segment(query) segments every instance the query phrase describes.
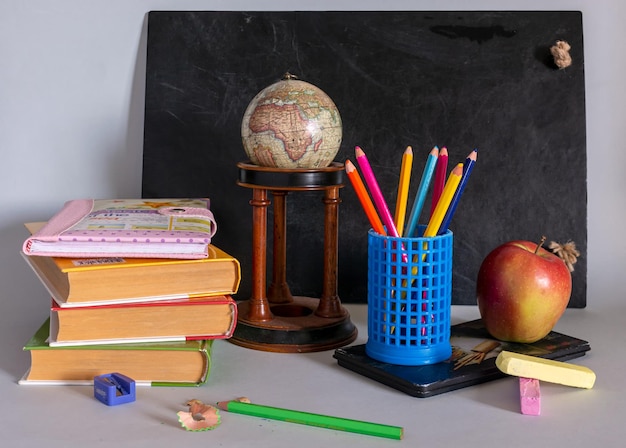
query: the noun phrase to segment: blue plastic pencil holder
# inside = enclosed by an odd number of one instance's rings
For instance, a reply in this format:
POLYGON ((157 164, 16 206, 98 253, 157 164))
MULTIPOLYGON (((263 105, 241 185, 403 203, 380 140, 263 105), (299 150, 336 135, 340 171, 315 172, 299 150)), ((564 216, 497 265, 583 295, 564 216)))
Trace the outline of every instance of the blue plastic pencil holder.
MULTIPOLYGON (((399 238, 383 236, 370 229, 368 233, 368 340, 366 344, 366 353, 371 358, 388 363, 402 365, 422 365, 438 363, 451 357, 450 326, 452 280, 453 234, 449 229, 445 234, 434 237, 399 238)), ((420 225, 419 234, 423 233, 425 227, 420 225)))

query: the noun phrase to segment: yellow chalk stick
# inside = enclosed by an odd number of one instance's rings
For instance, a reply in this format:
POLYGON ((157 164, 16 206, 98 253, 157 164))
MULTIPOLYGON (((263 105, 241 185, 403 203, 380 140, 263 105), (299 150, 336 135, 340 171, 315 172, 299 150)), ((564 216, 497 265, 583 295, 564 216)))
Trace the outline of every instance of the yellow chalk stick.
POLYGON ((588 389, 592 388, 596 377, 594 372, 586 367, 578 365, 510 352, 508 351, 502 351, 496 359, 496 365, 498 369, 507 374, 519 377, 535 379, 543 381, 575 387, 586 388, 588 389))

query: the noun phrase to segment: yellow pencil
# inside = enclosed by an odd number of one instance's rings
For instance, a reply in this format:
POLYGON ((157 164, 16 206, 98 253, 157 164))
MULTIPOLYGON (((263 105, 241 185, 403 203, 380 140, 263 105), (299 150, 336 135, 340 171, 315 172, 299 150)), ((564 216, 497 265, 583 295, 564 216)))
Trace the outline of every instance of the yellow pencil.
MULTIPOLYGON (((433 212, 422 237, 432 237, 436 236, 445 216, 447 210, 451 202, 455 192, 459 184, 463 174, 463 163, 458 163, 448 177, 441 195, 433 212)), ((417 266, 415 265, 416 257, 414 257, 413 260, 414 265, 411 270, 411 274, 415 277, 412 282, 416 281, 418 273, 417 266)), ((424 241, 423 246, 424 250, 428 250, 428 243, 424 241)), ((422 254, 422 260, 426 260, 427 253, 422 254)), ((392 330, 395 330, 395 326, 392 330)))
POLYGON ((399 181, 394 220, 399 236, 402 237, 405 223, 406 209, 412 168, 413 154, 412 148, 408 146, 403 155, 399 181))
POLYGON ((463 171, 463 163, 458 163, 449 176, 442 193, 424 232, 424 237, 432 237, 436 236, 443 221, 444 217, 462 177, 463 171))

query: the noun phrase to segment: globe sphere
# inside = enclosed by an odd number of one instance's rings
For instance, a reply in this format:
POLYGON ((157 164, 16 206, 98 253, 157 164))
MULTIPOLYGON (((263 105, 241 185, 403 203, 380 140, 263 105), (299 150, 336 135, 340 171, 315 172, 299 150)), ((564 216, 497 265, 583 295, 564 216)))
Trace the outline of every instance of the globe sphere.
POLYGON ((251 162, 257 165, 285 169, 312 169, 328 167, 333 161, 339 149, 342 139, 342 122, 338 109, 329 96, 316 86, 301 80, 296 79, 291 75, 287 75, 284 79, 269 86, 258 93, 249 104, 243 116, 241 131, 243 146, 251 162))

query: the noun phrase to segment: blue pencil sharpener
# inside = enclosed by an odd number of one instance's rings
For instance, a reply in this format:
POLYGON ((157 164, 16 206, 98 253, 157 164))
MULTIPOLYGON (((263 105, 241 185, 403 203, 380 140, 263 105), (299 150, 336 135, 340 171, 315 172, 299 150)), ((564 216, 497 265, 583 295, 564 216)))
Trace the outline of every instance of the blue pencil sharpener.
POLYGON ((126 376, 119 373, 111 373, 94 377, 94 397, 106 405, 111 406, 127 403, 135 401, 136 397, 135 389, 136 385, 134 380, 126 376))

